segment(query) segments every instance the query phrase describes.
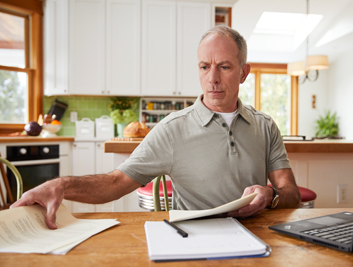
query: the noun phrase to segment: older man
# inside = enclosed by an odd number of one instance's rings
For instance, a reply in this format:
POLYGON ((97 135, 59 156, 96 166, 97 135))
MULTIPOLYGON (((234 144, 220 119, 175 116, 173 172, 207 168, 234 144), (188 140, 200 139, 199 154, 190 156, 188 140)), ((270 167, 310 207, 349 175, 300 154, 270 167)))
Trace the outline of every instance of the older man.
POLYGON ((131 155, 129 159, 109 174, 78 177, 62 177, 45 183, 25 193, 21 199, 11 207, 15 207, 39 203, 47 208, 47 225, 51 228, 55 229, 55 213, 63 198, 88 203, 102 203, 114 200, 146 184, 159 174, 168 174, 173 182, 173 209, 205 209, 215 207, 254 192, 258 193, 255 199, 248 205, 236 211, 230 212, 227 216, 245 217, 260 213, 265 207, 278 208, 294 208, 299 206, 300 197, 279 130, 273 120, 267 115, 243 104, 238 98, 239 84, 243 83, 250 71, 250 65, 246 63, 247 50, 245 41, 239 33, 225 26, 216 26, 204 34, 198 49, 198 58, 199 76, 203 93, 192 106, 169 115, 152 130, 131 155), (267 178, 271 181, 273 188, 267 186, 267 178))

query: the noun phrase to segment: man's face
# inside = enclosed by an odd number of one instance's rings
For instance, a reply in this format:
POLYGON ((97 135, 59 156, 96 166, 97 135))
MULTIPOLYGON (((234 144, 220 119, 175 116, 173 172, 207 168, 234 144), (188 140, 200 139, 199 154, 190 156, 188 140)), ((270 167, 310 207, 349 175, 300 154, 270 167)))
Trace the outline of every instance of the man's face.
POLYGON ((239 89, 239 84, 244 82, 250 70, 250 65, 244 64, 243 68, 240 67, 238 57, 239 50, 234 40, 229 37, 221 35, 217 33, 214 33, 207 36, 200 44, 198 50, 198 55, 199 77, 204 96, 203 101, 206 107, 214 111, 228 113, 237 110, 237 101, 239 89))

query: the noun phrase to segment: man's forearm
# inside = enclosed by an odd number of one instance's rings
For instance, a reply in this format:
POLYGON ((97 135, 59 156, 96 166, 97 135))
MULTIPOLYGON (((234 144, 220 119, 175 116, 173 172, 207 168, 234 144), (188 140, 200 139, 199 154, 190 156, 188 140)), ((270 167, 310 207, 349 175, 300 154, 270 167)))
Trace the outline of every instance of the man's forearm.
POLYGON ((87 175, 78 177, 71 176, 59 178, 60 180, 60 186, 62 186, 64 191, 64 199, 86 203, 99 204, 109 202, 118 199, 126 194, 131 192, 142 185, 134 181, 129 177, 119 171, 116 170, 110 173, 106 174, 87 175))
POLYGON ((291 185, 287 185, 284 187, 280 188, 276 188, 278 192, 279 196, 279 200, 278 204, 276 208, 297 208, 300 206, 301 198, 299 191, 297 186, 291 185))

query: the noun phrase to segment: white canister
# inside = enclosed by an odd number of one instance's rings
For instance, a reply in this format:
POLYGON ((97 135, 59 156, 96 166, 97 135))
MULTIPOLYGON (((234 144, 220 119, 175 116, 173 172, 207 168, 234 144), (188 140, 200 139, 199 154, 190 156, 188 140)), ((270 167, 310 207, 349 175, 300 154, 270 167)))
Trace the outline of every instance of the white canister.
POLYGON ((96 138, 99 139, 106 139, 108 140, 114 137, 114 124, 108 115, 104 115, 99 118, 97 118, 95 119, 96 131, 96 138))
POLYGON ((94 121, 93 121, 88 118, 83 118, 79 121, 76 121, 76 138, 81 139, 89 139, 94 138, 95 135, 94 130, 94 121))

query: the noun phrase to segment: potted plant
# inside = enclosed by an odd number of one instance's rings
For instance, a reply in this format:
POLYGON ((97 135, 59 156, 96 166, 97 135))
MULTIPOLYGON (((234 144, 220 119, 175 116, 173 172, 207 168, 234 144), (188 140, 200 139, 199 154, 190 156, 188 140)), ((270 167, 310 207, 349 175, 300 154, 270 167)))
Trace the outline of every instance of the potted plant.
POLYGON ((335 139, 339 138, 338 135, 339 129, 339 125, 338 125, 336 112, 335 111, 332 115, 330 111, 329 112, 328 110, 324 116, 319 116, 319 118, 316 122, 316 130, 315 137, 319 139, 323 139, 327 138, 331 139, 335 139))
POLYGON ((117 125, 118 138, 119 137, 123 137, 123 131, 127 124, 131 122, 137 121, 137 117, 134 111, 137 105, 138 100, 137 98, 125 97, 113 97, 115 98, 111 98, 111 101, 108 107, 111 112, 110 115, 111 120, 112 119, 113 123, 117 125))

